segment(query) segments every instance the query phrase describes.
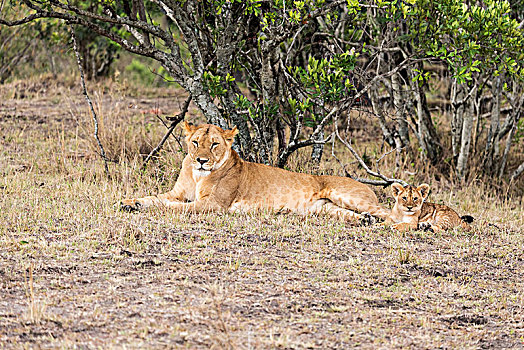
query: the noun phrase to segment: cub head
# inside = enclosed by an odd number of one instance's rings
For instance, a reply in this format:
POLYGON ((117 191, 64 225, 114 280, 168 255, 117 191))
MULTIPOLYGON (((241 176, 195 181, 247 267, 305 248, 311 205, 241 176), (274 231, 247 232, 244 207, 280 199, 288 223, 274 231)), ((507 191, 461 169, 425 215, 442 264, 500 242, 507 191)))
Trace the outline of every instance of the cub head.
POLYGON ((427 197, 429 193, 430 186, 426 184, 423 184, 417 187, 412 186, 408 184, 405 188, 401 184, 395 183, 392 185, 393 195, 396 200, 395 207, 399 210, 407 214, 413 214, 421 209, 423 203, 427 197))
POLYGON ((184 121, 184 128, 188 150, 188 154, 191 160, 191 164, 193 168, 193 173, 199 176, 208 176, 211 172, 220 168, 230 156, 232 143, 233 145, 235 135, 239 132, 235 126, 232 130, 224 130, 214 125, 209 124, 205 124, 198 126, 194 126, 184 121))

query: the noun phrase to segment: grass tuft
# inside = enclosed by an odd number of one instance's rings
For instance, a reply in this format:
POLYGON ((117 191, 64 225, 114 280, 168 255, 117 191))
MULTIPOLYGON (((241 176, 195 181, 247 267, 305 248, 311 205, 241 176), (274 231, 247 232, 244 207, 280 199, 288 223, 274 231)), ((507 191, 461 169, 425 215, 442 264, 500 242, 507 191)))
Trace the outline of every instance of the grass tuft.
POLYGON ((35 294, 33 273, 34 269, 34 265, 31 263, 28 268, 29 272, 28 273, 26 269, 24 272, 25 290, 28 301, 28 306, 27 317, 29 322, 33 324, 38 324, 44 319, 44 315, 47 307, 46 303, 40 300, 36 299, 35 294))

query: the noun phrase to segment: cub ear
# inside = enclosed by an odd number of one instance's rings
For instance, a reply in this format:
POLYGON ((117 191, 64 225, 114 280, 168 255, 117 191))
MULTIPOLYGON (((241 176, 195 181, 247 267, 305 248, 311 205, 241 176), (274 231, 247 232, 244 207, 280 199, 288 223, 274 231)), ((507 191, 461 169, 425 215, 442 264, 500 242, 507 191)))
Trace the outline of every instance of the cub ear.
POLYGON ((401 184, 397 183, 393 183, 392 186, 392 192, 394 197, 396 198, 404 189, 404 188, 401 184))
POLYGON ((424 199, 428 197, 430 189, 430 186, 427 184, 423 184, 419 186, 418 185, 417 189, 421 194, 424 199))
POLYGON ((234 138, 238 133, 239 132, 236 126, 232 128, 234 129, 229 130, 225 130, 223 133, 223 137, 229 142, 232 143, 234 139, 234 138))
POLYGON ((186 121, 184 121, 184 123, 183 127, 186 137, 189 137, 196 131, 197 127, 191 124, 186 121))

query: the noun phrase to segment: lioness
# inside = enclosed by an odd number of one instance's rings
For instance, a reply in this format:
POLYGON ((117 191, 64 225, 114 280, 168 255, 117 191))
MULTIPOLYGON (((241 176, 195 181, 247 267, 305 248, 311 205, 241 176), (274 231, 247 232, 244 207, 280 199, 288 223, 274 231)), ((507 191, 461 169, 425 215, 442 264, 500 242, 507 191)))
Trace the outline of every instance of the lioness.
POLYGON ((390 211, 380 207, 375 193, 366 185, 349 178, 333 176, 317 176, 292 172, 261 164, 244 161, 231 147, 235 136, 238 132, 236 127, 231 130, 224 130, 219 127, 207 124, 198 126, 193 126, 185 122, 184 127, 188 152, 182 164, 182 168, 173 190, 163 194, 135 199, 124 199, 121 204, 123 210, 130 211, 155 205, 164 206, 178 211, 197 212, 225 210, 233 211, 240 210, 244 211, 260 209, 284 210, 305 214, 325 213, 343 220, 352 221, 361 219, 370 220, 369 214, 384 219, 389 217, 390 211))
POLYGON ((450 229, 459 226, 468 231, 472 228, 468 223, 472 222, 473 218, 468 215, 460 217, 454 210, 445 205, 425 202, 429 194, 430 185, 424 184, 416 187, 409 185, 405 187, 397 183, 392 185, 393 192, 396 202, 391 213, 391 220, 396 223, 392 227, 399 230, 408 230, 417 229, 433 231, 440 231, 450 229))

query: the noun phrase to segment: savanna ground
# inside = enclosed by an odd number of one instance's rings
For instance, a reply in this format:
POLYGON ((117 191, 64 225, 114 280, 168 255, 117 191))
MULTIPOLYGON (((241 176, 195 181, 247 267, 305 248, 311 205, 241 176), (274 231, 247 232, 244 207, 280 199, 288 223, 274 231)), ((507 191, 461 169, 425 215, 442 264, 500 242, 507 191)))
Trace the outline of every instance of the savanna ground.
MULTIPOLYGON (((353 227, 322 217, 305 217, 272 213, 180 215, 161 209, 132 214, 120 212, 115 204, 123 197, 157 193, 173 187, 184 154, 173 138, 160 157, 142 173, 140 153, 147 153, 166 130, 153 114, 175 114, 185 98, 172 88, 138 94, 118 84, 94 88, 91 96, 101 120, 102 139, 110 156, 120 162, 110 165, 112 179, 107 179, 92 139, 92 127, 86 104, 76 81, 71 86, 55 84, 51 78, 3 85, 0 94, 0 143, 0 196, 0 345, 4 348, 347 348, 524 348, 524 204, 521 193, 507 197, 484 183, 460 187, 432 185, 432 200, 452 206, 461 214, 472 214, 476 219, 474 232, 421 232, 399 233, 387 228, 353 227)), ((341 173, 338 163, 326 163, 312 171, 341 173)), ((387 193, 376 189, 384 203, 387 193)))

